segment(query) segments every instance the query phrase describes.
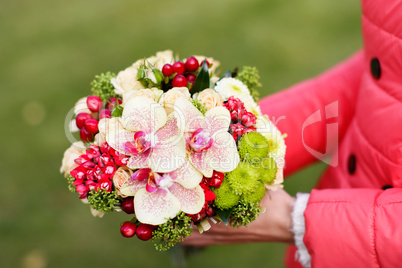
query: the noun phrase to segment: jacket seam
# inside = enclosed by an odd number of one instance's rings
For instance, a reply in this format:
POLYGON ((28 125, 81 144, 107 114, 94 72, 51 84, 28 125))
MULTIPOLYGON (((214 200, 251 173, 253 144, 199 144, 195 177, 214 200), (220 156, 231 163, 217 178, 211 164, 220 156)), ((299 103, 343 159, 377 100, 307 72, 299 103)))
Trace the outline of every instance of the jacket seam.
POLYGON ((341 200, 337 201, 338 200, 334 200, 332 201, 311 201, 307 204, 311 205, 309 204, 315 204, 330 203, 343 203, 354 204, 358 204, 360 203, 356 203, 351 201, 345 201, 341 200))
POLYGON ((371 144, 366 136, 363 132, 358 122, 358 120, 354 120, 355 122, 356 128, 360 133, 361 135, 369 146, 373 149, 380 155, 388 161, 394 165, 399 165, 393 161, 387 156, 384 154, 377 148, 371 144))
POLYGON ((394 34, 385 29, 381 27, 377 24, 375 23, 368 17, 364 14, 363 14, 362 18, 368 21, 366 22, 368 22, 377 28, 381 31, 394 37, 400 41, 402 41, 402 39, 394 34))
POLYGON ((382 207, 387 205, 400 204, 402 203, 402 201, 395 201, 391 202, 382 204, 377 204, 377 207, 382 207))
POLYGON ((376 240, 377 239, 376 234, 376 215, 377 201, 378 197, 383 193, 379 192, 381 193, 377 193, 374 199, 373 207, 372 214, 373 212, 372 227, 373 232, 372 235, 372 242, 374 254, 375 256, 376 264, 381 268, 381 266, 378 255, 376 240))

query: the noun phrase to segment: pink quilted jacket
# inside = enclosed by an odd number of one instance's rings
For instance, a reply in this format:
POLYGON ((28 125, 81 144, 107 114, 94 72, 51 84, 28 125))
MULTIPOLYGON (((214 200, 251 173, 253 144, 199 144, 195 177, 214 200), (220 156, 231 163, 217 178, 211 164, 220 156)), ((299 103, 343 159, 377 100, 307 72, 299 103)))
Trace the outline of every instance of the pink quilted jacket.
MULTIPOLYGON (((287 118, 278 122, 278 128, 283 132, 288 134, 285 175, 291 173, 325 156, 328 151, 339 148, 332 157, 331 163, 319 183, 316 189, 312 191, 305 213, 306 232, 304 238, 304 242, 311 256, 312 267, 402 267, 402 74, 402 0, 363 0, 363 10, 362 23, 364 43, 364 49, 331 70, 316 78, 297 85, 287 90, 264 99, 260 103, 264 113, 275 119, 283 115, 287 118), (335 143, 339 136, 339 146, 335 143)), ((294 248, 291 248, 286 262, 288 267, 302 267, 294 259, 294 248)))

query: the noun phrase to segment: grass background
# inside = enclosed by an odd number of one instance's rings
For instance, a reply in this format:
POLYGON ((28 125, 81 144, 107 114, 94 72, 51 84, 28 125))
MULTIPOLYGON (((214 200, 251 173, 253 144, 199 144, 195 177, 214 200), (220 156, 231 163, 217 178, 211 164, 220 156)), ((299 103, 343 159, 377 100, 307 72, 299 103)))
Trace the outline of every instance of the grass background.
MULTIPOLYGON (((88 206, 81 204, 76 195, 69 192, 59 169, 63 152, 70 146, 64 132, 64 117, 78 99, 89 94, 89 83, 96 74, 110 70, 116 72, 125 68, 140 57, 149 56, 160 50, 171 49, 186 57, 196 54, 211 56, 221 61, 224 70, 238 66, 249 65, 258 67, 263 82, 262 96, 272 93, 317 74, 343 59, 361 47, 360 20, 360 1, 339 0, 335 1, 311 0, 285 2, 278 0, 220 0, 186 1, 72 0, 68 1, 46 0, 2 0, 0 4, 0 118, 1 122, 0 143, 0 175, 2 183, 0 190, 0 267, 174 267, 168 253, 154 252, 152 243, 141 242, 136 239, 123 239, 119 233, 119 225, 126 218, 122 214, 108 214, 101 220, 90 215, 88 206)), ((188 267, 282 267, 282 256, 285 246, 280 244, 249 244, 211 247, 188 259, 188 267)), ((299 191, 309 191, 324 168, 324 164, 317 164, 287 179, 286 188, 292 195, 299 191)))

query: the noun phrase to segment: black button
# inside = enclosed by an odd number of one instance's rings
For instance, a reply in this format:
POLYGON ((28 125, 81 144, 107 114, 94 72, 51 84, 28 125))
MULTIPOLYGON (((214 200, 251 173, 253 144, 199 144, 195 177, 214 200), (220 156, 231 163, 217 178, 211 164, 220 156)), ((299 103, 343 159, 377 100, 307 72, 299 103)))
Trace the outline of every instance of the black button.
POLYGON ((380 78, 381 74, 381 68, 379 60, 376 58, 372 58, 370 64, 371 73, 374 78, 378 80, 380 78))
POLYGON ((355 155, 351 154, 349 157, 348 162, 348 171, 351 175, 355 173, 356 167, 356 159, 355 155))
POLYGON ((394 187, 390 185, 389 185, 385 185, 381 188, 384 190, 389 189, 394 187))

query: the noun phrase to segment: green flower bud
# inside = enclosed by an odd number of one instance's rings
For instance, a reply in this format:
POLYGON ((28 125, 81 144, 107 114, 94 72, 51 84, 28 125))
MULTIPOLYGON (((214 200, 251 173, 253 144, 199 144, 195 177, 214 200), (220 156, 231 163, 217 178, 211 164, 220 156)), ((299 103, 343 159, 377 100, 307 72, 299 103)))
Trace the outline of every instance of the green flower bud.
POLYGON ((158 69, 157 68, 153 68, 152 71, 155 77, 157 84, 159 84, 163 81, 164 77, 162 72, 158 69))

